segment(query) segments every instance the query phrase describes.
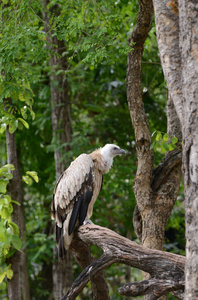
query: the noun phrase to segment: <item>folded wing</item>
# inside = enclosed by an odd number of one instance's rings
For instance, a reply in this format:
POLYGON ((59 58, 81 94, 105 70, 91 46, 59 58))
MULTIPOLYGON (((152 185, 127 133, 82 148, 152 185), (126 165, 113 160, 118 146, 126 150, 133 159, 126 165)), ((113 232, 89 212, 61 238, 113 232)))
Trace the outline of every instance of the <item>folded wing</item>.
POLYGON ((66 171, 63 172, 58 181, 55 188, 51 208, 51 215, 52 219, 55 219, 56 225, 56 241, 58 245, 59 256, 64 257, 65 252, 69 247, 72 237, 72 233, 76 225, 82 225, 86 217, 89 204, 92 199, 94 191, 94 164, 92 158, 86 154, 82 154, 74 160, 66 171))

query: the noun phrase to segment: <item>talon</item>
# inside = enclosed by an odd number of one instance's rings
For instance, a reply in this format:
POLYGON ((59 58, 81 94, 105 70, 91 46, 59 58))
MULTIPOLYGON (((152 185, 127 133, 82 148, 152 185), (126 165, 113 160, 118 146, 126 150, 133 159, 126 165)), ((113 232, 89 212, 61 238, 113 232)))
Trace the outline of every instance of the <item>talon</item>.
POLYGON ((90 224, 95 224, 89 219, 85 219, 83 223, 83 225, 90 224))

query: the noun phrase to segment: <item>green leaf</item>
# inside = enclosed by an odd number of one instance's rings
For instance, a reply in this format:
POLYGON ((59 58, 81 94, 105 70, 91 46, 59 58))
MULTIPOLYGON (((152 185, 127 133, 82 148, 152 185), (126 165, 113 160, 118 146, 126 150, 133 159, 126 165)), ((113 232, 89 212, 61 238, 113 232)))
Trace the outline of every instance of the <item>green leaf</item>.
POLYGON ((6 188, 9 181, 4 179, 0 179, 0 193, 4 194, 5 192, 6 194, 7 189, 6 188))
POLYGON ((9 180, 13 178, 13 176, 10 172, 10 171, 15 169, 13 165, 6 165, 1 168, 0 169, 0 176, 2 176, 9 180))
POLYGON ((19 118, 18 119, 28 130, 29 128, 29 124, 24 120, 25 119, 19 118))
POLYGON ((8 195, 4 195, 4 197, 0 200, 2 201, 2 205, 5 207, 9 207, 11 201, 11 197, 8 195))
POLYGON ((30 175, 35 181, 36 182, 38 183, 39 179, 37 173, 38 172, 32 171, 27 171, 26 174, 30 175))
POLYGON ((166 132, 166 134, 164 134, 163 139, 164 141, 168 141, 169 140, 169 136, 166 132))
POLYGON ((161 145, 161 151, 164 155, 167 151, 164 147, 162 142, 161 145))
MULTIPOLYGON (((11 170, 15 170, 15 169, 14 165, 10 164, 8 164, 4 165, 1 169, 0 167, 0 172, 1 172, 2 169, 4 172, 4 170, 8 171, 11 170)), ((1 174, 2 173, 0 173, 0 174, 1 174)))
POLYGON ((17 224, 11 221, 9 221, 9 226, 12 227, 14 235, 15 235, 19 236, 20 232, 19 233, 19 228, 17 224))
POLYGON ((2 282, 7 275, 8 280, 9 279, 11 279, 13 275, 13 270, 11 268, 11 264, 9 264, 6 268, 2 270, 1 268, 0 271, 0 283, 2 283, 2 282))
POLYGON ((18 124, 18 128, 19 130, 23 130, 23 126, 24 127, 22 123, 20 121, 18 124))
POLYGON ((13 276, 13 269, 12 271, 11 266, 10 264, 10 268, 7 270, 6 275, 8 279, 11 279, 13 276))
POLYGON ((178 138, 176 137, 172 137, 171 140, 171 144, 176 144, 178 142, 178 138))
POLYGON ((153 142, 150 147, 150 150, 154 148, 156 143, 154 142, 153 142))
POLYGON ((21 239, 18 237, 20 236, 14 235, 12 237, 12 243, 15 249, 20 250, 22 245, 21 239))
POLYGON ((169 151, 171 151, 175 149, 176 147, 177 146, 173 144, 169 144, 168 147, 169 147, 169 151))
POLYGON ((161 132, 158 132, 156 136, 156 141, 158 141, 162 139, 162 135, 161 132))
POLYGON ((167 151, 169 151, 169 147, 167 143, 166 142, 162 142, 164 143, 162 144, 164 149, 167 151))
POLYGON ((6 130, 7 126, 4 122, 2 125, 1 123, 0 132, 1 134, 6 130))
POLYGON ((21 114, 24 119, 27 119, 27 106, 25 106, 21 108, 21 114))
POLYGON ((23 102, 26 101, 26 100, 23 94, 21 93, 19 93, 19 100, 23 102))
POLYGON ((12 200, 11 201, 11 202, 16 204, 20 206, 21 205, 18 201, 12 200))
POLYGON ((18 120, 16 119, 12 119, 9 124, 9 131, 11 134, 15 132, 18 127, 18 120))
POLYGON ((32 179, 28 176, 22 176, 23 181, 27 184, 30 185, 32 184, 32 179))
POLYGON ((13 212, 13 208, 11 204, 8 208, 4 207, 3 206, 0 210, 0 214, 3 220, 4 219, 9 219, 12 212, 13 212))
POLYGON ((32 109, 28 109, 30 110, 30 113, 33 121, 35 118, 35 114, 33 110, 32 109))

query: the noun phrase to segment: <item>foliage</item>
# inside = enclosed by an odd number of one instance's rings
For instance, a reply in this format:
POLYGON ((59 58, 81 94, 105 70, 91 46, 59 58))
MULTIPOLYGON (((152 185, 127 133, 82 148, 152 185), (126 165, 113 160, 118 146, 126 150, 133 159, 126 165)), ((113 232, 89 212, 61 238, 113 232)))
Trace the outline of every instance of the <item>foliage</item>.
POLYGON ((0 283, 2 282, 5 276, 10 279, 13 275, 13 272, 9 263, 8 267, 5 262, 5 259, 12 255, 15 250, 21 250, 21 241, 20 237, 19 228, 17 224, 11 221, 11 215, 13 211, 13 203, 20 205, 19 203, 11 199, 11 198, 7 193, 7 185, 9 181, 14 177, 10 172, 10 170, 14 170, 14 166, 9 164, 4 166, 0 169, 0 256, 2 264, 0 268, 0 283))
MULTIPOLYGON (((11 220, 11 216, 13 211, 13 204, 20 205, 17 201, 11 199, 10 195, 9 195, 7 190, 7 186, 9 182, 14 176, 9 172, 15 169, 13 165, 8 164, 0 168, 0 256, 2 264, 0 268, 0 284, 6 276, 9 280, 13 276, 13 272, 11 268, 11 264, 6 265, 6 259, 13 255, 14 252, 21 249, 22 243, 20 236, 20 231, 18 225, 11 220)), ((38 177, 35 172, 31 171, 26 171, 27 175, 22 177, 26 177, 26 180, 24 180, 27 184, 31 184, 33 182, 29 176, 33 177, 36 182, 38 182, 38 177)))
POLYGON ((172 137, 168 137, 170 136, 166 133, 162 133, 161 131, 154 131, 152 135, 154 141, 153 141, 150 148, 153 149, 155 150, 153 151, 157 151, 164 154, 168 151, 172 151, 173 150, 177 147, 181 150, 180 145, 178 142, 178 138, 174 136, 172 137))

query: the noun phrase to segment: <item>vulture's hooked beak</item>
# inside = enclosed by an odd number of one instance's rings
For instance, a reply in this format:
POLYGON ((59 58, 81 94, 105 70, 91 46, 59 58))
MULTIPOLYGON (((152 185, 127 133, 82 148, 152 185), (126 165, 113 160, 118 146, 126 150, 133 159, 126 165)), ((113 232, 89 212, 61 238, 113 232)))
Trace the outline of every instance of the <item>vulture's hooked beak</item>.
POLYGON ((119 149, 119 155, 126 155, 126 151, 123 149, 119 149))

